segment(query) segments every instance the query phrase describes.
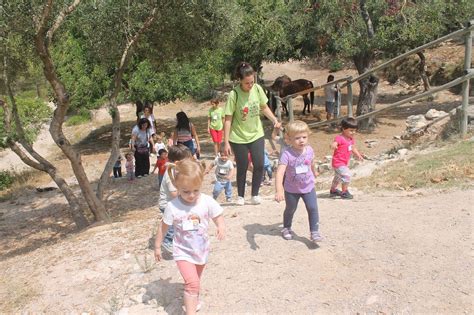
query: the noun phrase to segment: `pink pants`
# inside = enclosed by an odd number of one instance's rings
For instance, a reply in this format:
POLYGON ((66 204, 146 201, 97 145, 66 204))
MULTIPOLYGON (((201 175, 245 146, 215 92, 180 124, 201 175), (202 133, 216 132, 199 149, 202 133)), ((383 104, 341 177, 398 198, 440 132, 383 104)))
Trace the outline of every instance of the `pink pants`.
POLYGON ((184 290, 187 294, 195 296, 199 295, 200 285, 200 281, 201 275, 204 269, 205 265, 196 265, 190 262, 182 260, 176 261, 179 270, 183 278, 185 283, 184 290))

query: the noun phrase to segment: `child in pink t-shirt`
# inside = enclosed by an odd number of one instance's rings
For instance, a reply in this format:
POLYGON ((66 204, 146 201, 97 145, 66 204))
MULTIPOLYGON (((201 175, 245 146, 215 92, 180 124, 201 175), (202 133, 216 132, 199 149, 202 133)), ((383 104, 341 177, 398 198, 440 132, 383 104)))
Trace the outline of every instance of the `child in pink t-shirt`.
POLYGON ((353 198, 352 194, 348 191, 348 188, 352 175, 348 167, 351 155, 353 152, 358 160, 363 160, 363 157, 355 147, 354 135, 357 129, 357 122, 354 118, 350 117, 342 120, 341 125, 342 133, 336 137, 330 147, 334 150, 332 160, 332 166, 335 172, 330 191, 330 196, 333 197, 339 196, 344 199, 351 199, 353 198), (338 185, 342 182, 342 191, 337 189, 338 185))

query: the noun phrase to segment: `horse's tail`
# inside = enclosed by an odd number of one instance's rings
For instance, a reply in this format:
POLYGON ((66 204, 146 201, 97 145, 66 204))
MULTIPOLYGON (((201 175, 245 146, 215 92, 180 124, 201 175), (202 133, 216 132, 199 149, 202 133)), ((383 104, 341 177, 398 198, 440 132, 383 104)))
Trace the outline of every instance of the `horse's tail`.
MULTIPOLYGON (((310 94, 310 100, 311 108, 313 107, 314 103, 314 91, 311 91, 310 94)), ((312 82, 310 81, 311 88, 314 88, 314 86, 312 82)))

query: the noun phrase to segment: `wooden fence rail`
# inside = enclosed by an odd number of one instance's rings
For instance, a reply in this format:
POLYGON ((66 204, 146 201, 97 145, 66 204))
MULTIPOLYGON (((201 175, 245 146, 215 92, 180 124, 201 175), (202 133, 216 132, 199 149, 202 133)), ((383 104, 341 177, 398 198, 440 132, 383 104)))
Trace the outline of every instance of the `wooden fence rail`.
POLYGON ((327 121, 309 124, 310 127, 317 127, 338 122, 347 117, 352 117, 352 105, 353 101, 352 88, 352 84, 366 78, 370 75, 381 70, 402 59, 431 47, 445 41, 464 36, 465 45, 464 68, 464 74, 461 76, 441 86, 433 88, 428 91, 391 104, 381 109, 370 112, 356 117, 359 120, 370 117, 384 111, 433 94, 450 88, 459 84, 463 84, 462 91, 462 97, 460 133, 461 137, 465 137, 467 130, 467 118, 468 120, 467 109, 469 100, 469 81, 473 76, 473 71, 471 68, 472 44, 472 39, 474 31, 474 19, 467 23, 465 28, 456 31, 425 44, 400 55, 378 66, 373 68, 354 78, 350 77, 346 77, 330 82, 281 98, 275 95, 277 103, 277 111, 281 117, 281 102, 286 102, 289 113, 289 120, 293 122, 294 116, 292 102, 293 98, 324 88, 329 85, 346 82, 340 86, 347 89, 348 116, 338 118, 327 121))

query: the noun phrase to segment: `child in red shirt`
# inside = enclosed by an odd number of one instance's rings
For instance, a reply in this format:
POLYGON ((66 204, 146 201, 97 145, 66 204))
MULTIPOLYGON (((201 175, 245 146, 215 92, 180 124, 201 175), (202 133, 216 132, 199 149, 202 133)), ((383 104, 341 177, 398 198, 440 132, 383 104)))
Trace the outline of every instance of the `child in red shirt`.
POLYGON ((330 191, 330 196, 333 197, 339 196, 344 199, 352 199, 353 197, 348 190, 348 188, 352 175, 348 167, 352 152, 358 160, 363 160, 363 157, 355 147, 354 135, 357 129, 357 121, 353 118, 349 117, 342 120, 341 125, 342 133, 335 137, 334 141, 331 145, 331 147, 334 151, 332 159, 332 166, 335 172, 335 174, 330 191), (342 183, 342 191, 338 190, 337 188, 340 183, 342 183))
POLYGON ((158 156, 154 169, 153 168, 152 174, 154 173, 157 168, 158 168, 158 190, 161 186, 161 182, 162 184, 163 177, 166 171, 168 160, 168 152, 164 149, 160 149, 158 152, 158 156))

